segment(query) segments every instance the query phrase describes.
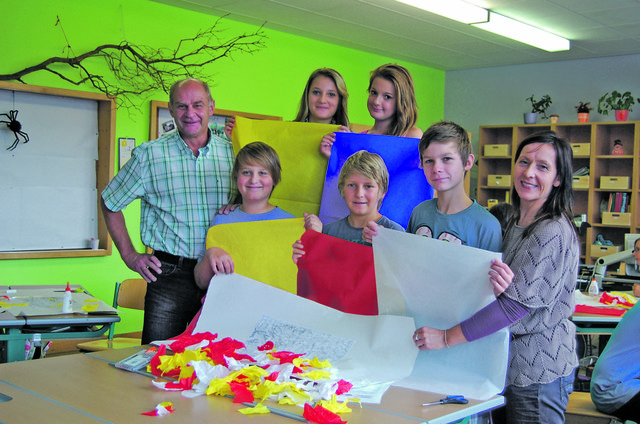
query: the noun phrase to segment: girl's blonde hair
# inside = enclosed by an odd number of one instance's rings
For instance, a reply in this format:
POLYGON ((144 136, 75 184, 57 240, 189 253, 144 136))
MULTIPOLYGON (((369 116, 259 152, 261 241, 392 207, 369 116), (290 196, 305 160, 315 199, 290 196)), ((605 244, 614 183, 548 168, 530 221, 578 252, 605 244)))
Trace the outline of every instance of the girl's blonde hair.
POLYGON ((407 69, 400 65, 396 64, 385 64, 375 69, 371 73, 368 90, 370 92, 375 78, 382 78, 393 83, 396 91, 396 112, 388 129, 386 135, 400 136, 404 136, 410 129, 414 127, 417 121, 417 105, 413 80, 411 75, 407 69))
POLYGON ((329 68, 320 68, 312 72, 306 84, 301 100, 299 110, 294 122, 306 122, 310 119, 309 102, 309 94, 313 81, 319 76, 323 76, 331 79, 334 83, 338 92, 339 98, 337 107, 331 123, 344 126, 349 127, 349 122, 347 108, 348 93, 344 79, 336 70, 329 68))

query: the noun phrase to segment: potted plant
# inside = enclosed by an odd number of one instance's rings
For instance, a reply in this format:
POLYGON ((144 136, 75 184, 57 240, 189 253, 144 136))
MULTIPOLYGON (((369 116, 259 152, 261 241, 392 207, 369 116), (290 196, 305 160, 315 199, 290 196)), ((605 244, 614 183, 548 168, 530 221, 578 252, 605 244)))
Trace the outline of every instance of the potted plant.
POLYGON ((590 105, 589 107, 590 102, 588 101, 584 102, 579 100, 579 104, 574 107, 577 109, 578 117, 578 122, 588 122, 589 118, 590 110, 593 109, 590 105))
POLYGON ((530 97, 525 99, 531 101, 531 113, 524 113, 524 120, 525 124, 535 124, 537 120, 537 114, 541 114, 542 119, 549 119, 546 113, 549 107, 552 103, 551 97, 547 94, 542 96, 540 100, 535 100, 533 93, 530 97))
MULTIPOLYGON (((632 111, 632 107, 636 102, 630 91, 627 91, 622 94, 616 90, 613 90, 610 95, 608 92, 599 99, 598 106, 598 112, 603 115, 608 115, 610 110, 615 110, 616 121, 626 121, 628 117, 628 112, 632 111)), ((640 99, 638 99, 639 103, 640 99)))

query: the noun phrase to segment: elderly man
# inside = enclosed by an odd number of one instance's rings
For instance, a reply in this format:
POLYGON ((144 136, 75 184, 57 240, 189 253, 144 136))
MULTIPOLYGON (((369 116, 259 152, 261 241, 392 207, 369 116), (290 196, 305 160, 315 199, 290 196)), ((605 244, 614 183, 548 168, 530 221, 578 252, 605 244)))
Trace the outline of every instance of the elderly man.
POLYGON ((199 310, 204 292, 195 285, 193 269, 204 252, 206 233, 218 209, 227 203, 231 184, 230 177, 234 159, 232 144, 213 134, 208 128, 209 118, 214 112, 214 104, 208 84, 198 79, 184 79, 173 84, 170 91, 169 111, 176 123, 177 131, 145 143, 134 149, 131 158, 103 191, 101 204, 108 229, 123 260, 129 268, 138 273, 149 283, 147 289, 142 340, 143 345, 154 340, 163 340, 180 334, 199 310), (140 232, 143 243, 154 250, 152 255, 136 252, 129 235, 122 210, 135 199, 141 199, 141 213, 140 232))

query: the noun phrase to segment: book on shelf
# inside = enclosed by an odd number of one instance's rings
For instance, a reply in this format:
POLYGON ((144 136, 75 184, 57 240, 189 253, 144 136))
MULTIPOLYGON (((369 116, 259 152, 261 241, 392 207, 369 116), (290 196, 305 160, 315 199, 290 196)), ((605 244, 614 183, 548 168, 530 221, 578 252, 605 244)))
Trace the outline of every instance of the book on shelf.
POLYGON ((614 192, 616 193, 610 193, 606 209, 607 212, 626 213, 628 206, 629 202, 628 193, 614 192))
POLYGON ((588 176, 590 171, 588 166, 584 166, 582 167, 574 172, 573 171, 573 176, 588 176))

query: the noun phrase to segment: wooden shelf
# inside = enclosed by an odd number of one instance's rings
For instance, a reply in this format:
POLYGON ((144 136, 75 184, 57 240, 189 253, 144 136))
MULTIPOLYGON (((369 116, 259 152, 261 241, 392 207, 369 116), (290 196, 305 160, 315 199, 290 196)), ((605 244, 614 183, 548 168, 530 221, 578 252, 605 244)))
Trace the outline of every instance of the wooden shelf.
POLYGON ((574 189, 575 202, 574 214, 578 215, 585 214, 591 226, 579 240, 582 247, 581 257, 587 263, 593 264, 597 258, 591 256, 591 247, 600 234, 617 245, 624 246, 624 234, 640 232, 640 144, 640 121, 621 122, 520 125, 480 126, 477 193, 477 202, 486 207, 490 198, 504 202, 510 188, 488 187, 487 182, 489 174, 512 175, 514 157, 519 143, 526 137, 539 131, 552 130, 572 144, 583 143, 590 145, 590 155, 576 155, 573 159, 574 171, 584 166, 588 166, 590 170, 589 188, 574 189), (630 198, 626 212, 631 214, 631 225, 607 225, 602 223, 601 205, 612 192, 628 193, 630 198), (599 188, 600 180, 602 176, 630 177, 630 187, 626 189, 599 188), (511 155, 503 156, 488 156, 484 154, 485 146, 496 144, 510 144, 511 155), (620 156, 610 155, 614 140, 622 140, 625 155, 620 156))

